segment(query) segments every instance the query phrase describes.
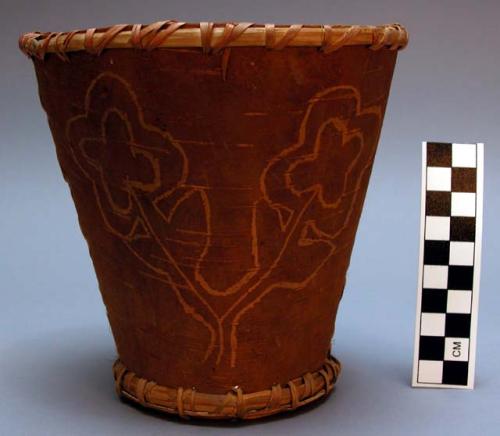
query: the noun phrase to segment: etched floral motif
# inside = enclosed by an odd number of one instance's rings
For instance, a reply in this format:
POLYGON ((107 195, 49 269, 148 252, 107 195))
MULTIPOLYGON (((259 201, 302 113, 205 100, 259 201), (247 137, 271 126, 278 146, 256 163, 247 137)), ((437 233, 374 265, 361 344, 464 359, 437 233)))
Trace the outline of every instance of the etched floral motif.
POLYGON ((109 230, 116 234, 130 238, 141 237, 145 227, 138 213, 132 197, 134 191, 153 194, 158 191, 172 190, 184 181, 186 169, 186 164, 182 149, 164 132, 144 123, 134 95, 126 83, 120 77, 106 72, 93 81, 87 92, 85 103, 85 113, 69 120, 67 124, 67 135, 75 161, 86 176, 92 181, 101 212, 109 230), (167 173, 161 173, 160 169, 167 162, 169 170, 167 173))
POLYGON ((207 229, 201 228, 189 239, 185 235, 179 236, 179 227, 173 224, 178 220, 177 213, 187 205, 194 213, 205 214, 203 193, 186 185, 188 162, 184 151, 169 134, 145 122, 143 113, 135 94, 127 82, 115 73, 103 73, 92 81, 86 94, 85 112, 68 120, 66 127, 67 140, 74 160, 80 170, 92 185, 97 206, 107 231, 120 239, 140 263, 136 272, 163 282, 174 293, 185 312, 208 329, 211 339, 206 352, 206 359, 211 354, 215 346, 218 317, 177 260, 176 255, 187 249, 194 256, 199 256, 207 238, 201 234, 207 229), (171 241, 177 241, 181 244, 174 253, 171 241))
POLYGON ((87 162, 99 172, 101 181, 106 190, 110 195, 110 199, 118 209, 123 209, 129 206, 130 200, 130 189, 135 188, 146 191, 152 191, 160 187, 158 159, 142 145, 135 143, 130 126, 127 122, 126 115, 115 109, 106 112, 103 116, 101 138, 84 138, 80 144, 82 153, 86 158, 87 162), (131 167, 141 177, 131 177, 129 173, 131 167), (121 181, 120 186, 114 186, 117 180, 121 181))
POLYGON ((214 357, 214 364, 236 365, 238 344, 238 324, 270 292, 276 289, 304 289, 337 252, 349 245, 345 230, 349 222, 360 213, 358 197, 363 194, 375 150, 376 136, 365 137, 362 132, 378 132, 381 114, 379 107, 362 108, 358 91, 351 87, 334 87, 321 92, 311 98, 299 129, 297 141, 263 164, 263 172, 254 176, 249 205, 241 204, 240 234, 247 227, 250 255, 256 264, 238 281, 222 290, 212 288, 207 281, 201 263, 209 264, 215 277, 224 273, 224 265, 214 265, 213 259, 205 259, 210 248, 223 246, 211 232, 215 228, 221 234, 231 222, 219 227, 211 208, 226 197, 216 199, 211 186, 200 186, 190 182, 196 175, 184 150, 168 133, 146 123, 137 97, 126 81, 115 74, 103 73, 92 82, 86 95, 85 112, 70 119, 67 124, 67 137, 74 160, 91 185, 106 229, 122 241, 139 262, 138 272, 161 283, 174 294, 186 313, 205 326, 211 335, 204 358, 214 357), (301 257, 315 260, 295 269, 287 267, 301 257), (196 226, 186 230, 185 225, 196 226))
POLYGON ((341 123, 334 120, 323 126, 318 134, 319 138, 315 147, 315 153, 291 166, 288 176, 292 192, 299 195, 309 192, 316 192, 318 201, 326 207, 334 206, 345 192, 348 179, 354 162, 361 149, 362 138, 358 136, 347 138, 341 123))
POLYGON ((264 196, 269 204, 276 212, 284 230, 296 212, 297 206, 311 196, 315 197, 311 207, 314 219, 306 221, 307 233, 315 227, 314 233, 323 235, 318 239, 323 240, 329 234, 333 237, 340 231, 329 233, 334 229, 343 229, 345 221, 351 216, 352 208, 360 189, 370 172, 377 141, 376 134, 381 121, 381 111, 379 106, 362 108, 359 93, 354 87, 343 86, 325 90, 311 99, 299 132, 299 141, 278 155, 270 164, 266 170, 267 183, 263 183, 264 196), (281 193, 280 197, 275 199, 272 194, 273 190, 268 182, 278 180, 289 189, 288 194, 281 193), (324 219, 322 209, 333 209, 338 211, 329 219, 324 219))

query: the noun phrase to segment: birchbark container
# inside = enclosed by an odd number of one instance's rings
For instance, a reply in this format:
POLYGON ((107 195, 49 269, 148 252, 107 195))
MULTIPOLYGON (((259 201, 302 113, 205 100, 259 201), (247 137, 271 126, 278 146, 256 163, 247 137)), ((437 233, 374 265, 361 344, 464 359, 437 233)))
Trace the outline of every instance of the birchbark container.
POLYGON ((20 48, 34 60, 42 106, 47 113, 61 168, 75 203, 82 232, 87 241, 119 355, 113 369, 118 394, 144 406, 186 417, 252 419, 298 408, 331 393, 341 365, 329 352, 336 316, 380 132, 397 53, 408 41, 403 26, 260 25, 247 23, 185 23, 166 21, 147 25, 124 25, 62 33, 29 33, 20 38, 20 48))

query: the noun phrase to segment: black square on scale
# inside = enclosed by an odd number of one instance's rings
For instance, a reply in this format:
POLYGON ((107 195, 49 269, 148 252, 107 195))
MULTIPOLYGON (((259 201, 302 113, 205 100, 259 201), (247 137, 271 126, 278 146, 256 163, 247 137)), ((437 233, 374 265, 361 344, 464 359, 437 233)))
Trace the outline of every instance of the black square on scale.
POLYGON ((450 265, 448 269, 448 289, 457 290, 472 290, 473 284, 473 280, 474 268, 471 266, 460 266, 450 265))
POLYGON ((447 191, 426 191, 426 216, 451 216, 451 192, 447 191))
POLYGON ((450 217, 450 241, 458 241, 475 242, 475 217, 450 217))
POLYGON ((452 143, 427 142, 427 166, 438 167, 451 167, 452 163, 452 143))
POLYGON ((454 314, 446 313, 445 330, 445 336, 447 337, 470 338, 471 314, 454 314))
POLYGON ((476 179, 477 177, 476 172, 476 168, 458 168, 454 167, 456 168, 452 168, 452 176, 451 187, 453 192, 476 192, 476 179))
POLYGON ((449 241, 442 241, 426 240, 424 247, 424 265, 448 265, 449 261, 449 254, 450 248, 449 241))
POLYGON ((422 298, 421 311, 428 313, 446 313, 447 305, 447 295, 448 291, 445 289, 422 289, 422 298))
POLYGON ((443 369, 442 382, 443 384, 456 385, 466 386, 468 378, 468 362, 454 361, 443 361, 443 369))
POLYGON ((439 361, 444 359, 444 352, 445 338, 441 336, 420 336, 419 353, 419 360, 437 360, 439 361))

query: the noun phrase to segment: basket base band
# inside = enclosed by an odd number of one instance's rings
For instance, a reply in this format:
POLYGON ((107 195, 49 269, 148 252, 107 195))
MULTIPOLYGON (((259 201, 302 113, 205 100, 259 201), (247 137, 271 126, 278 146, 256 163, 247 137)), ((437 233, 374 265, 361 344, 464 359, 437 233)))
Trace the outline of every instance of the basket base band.
POLYGON ((187 418, 192 417, 210 419, 255 419, 282 412, 294 410, 328 395, 332 391, 341 369, 341 364, 335 357, 329 356, 325 360, 321 368, 313 372, 309 372, 298 378, 291 380, 285 385, 276 384, 266 390, 250 393, 244 392, 237 386, 225 394, 212 394, 200 392, 194 388, 172 387, 163 386, 140 377, 132 371, 128 370, 124 364, 118 359, 113 366, 116 390, 118 395, 145 407, 187 418))

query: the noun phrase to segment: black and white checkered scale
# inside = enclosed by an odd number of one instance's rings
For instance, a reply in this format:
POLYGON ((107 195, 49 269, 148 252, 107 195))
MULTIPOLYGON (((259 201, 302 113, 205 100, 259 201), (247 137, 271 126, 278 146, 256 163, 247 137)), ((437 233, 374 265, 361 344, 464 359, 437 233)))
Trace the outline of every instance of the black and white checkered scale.
POLYGON ((417 320, 413 385, 472 387, 473 372, 470 367, 470 358, 474 355, 475 344, 470 343, 475 339, 471 333, 475 327, 477 312, 474 275, 479 273, 475 266, 478 256, 477 232, 478 200, 477 190, 482 180, 478 180, 478 152, 483 145, 473 144, 429 143, 423 144, 426 163, 424 171, 425 185, 425 196, 422 250, 422 259, 417 320))

